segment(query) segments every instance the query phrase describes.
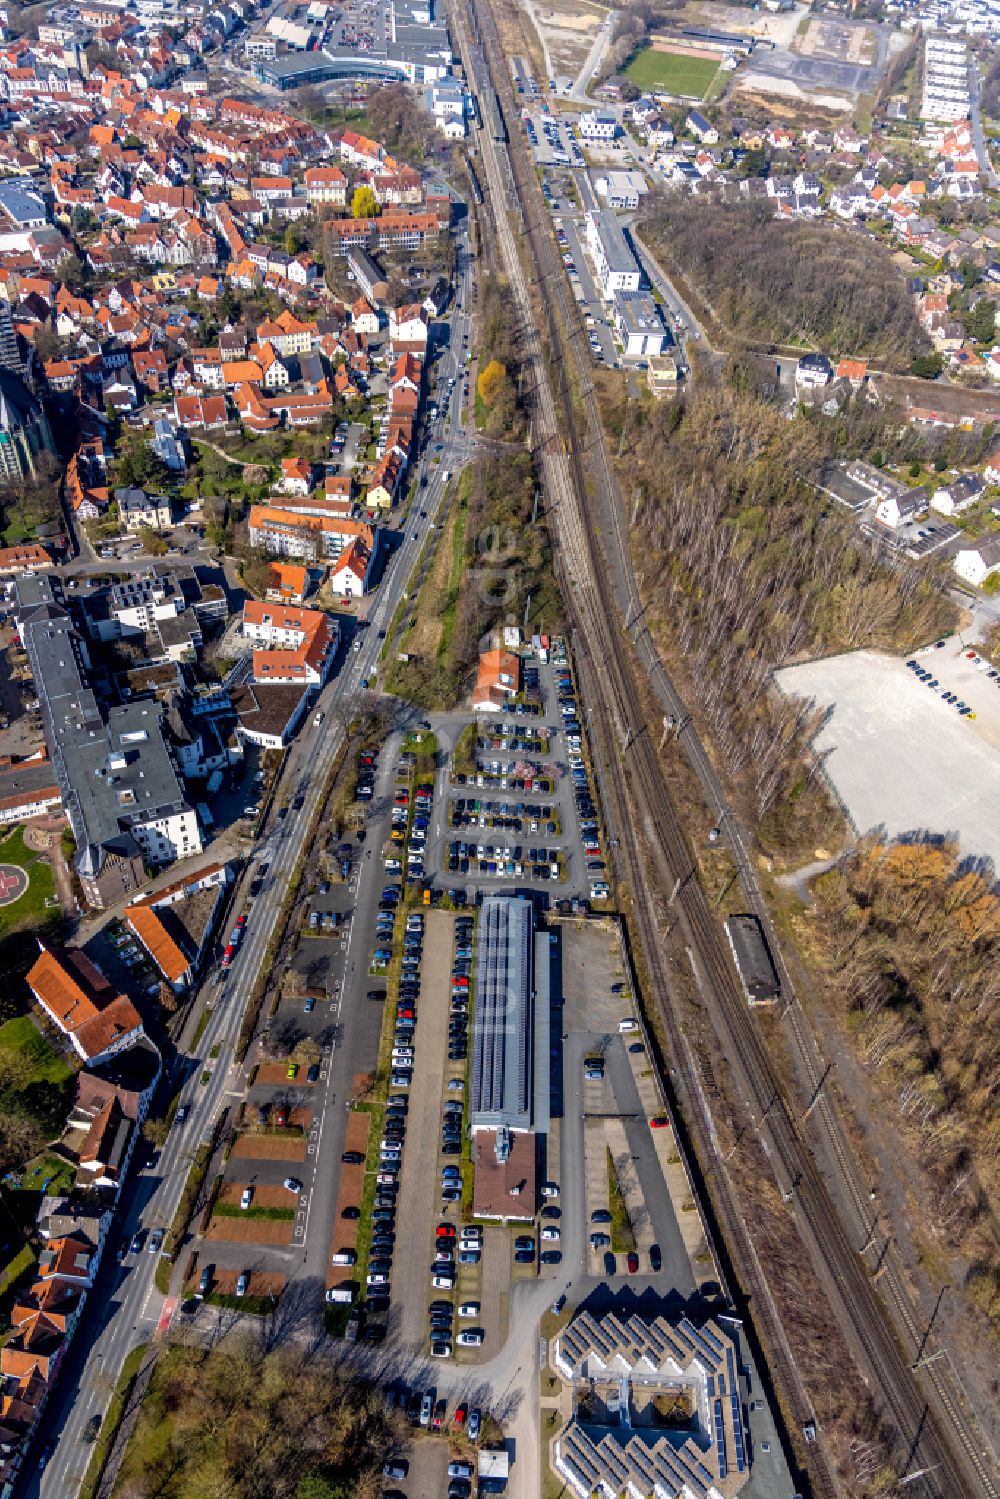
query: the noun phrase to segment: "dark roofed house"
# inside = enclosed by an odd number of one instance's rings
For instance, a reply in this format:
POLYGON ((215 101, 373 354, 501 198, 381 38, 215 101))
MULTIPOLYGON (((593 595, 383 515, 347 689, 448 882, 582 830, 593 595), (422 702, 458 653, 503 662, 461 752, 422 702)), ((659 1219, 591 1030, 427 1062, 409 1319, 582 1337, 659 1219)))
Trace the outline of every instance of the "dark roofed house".
POLYGON ((826 385, 833 379, 834 370, 830 360, 822 353, 803 354, 798 363, 795 376, 795 382, 797 386, 808 389, 826 385))

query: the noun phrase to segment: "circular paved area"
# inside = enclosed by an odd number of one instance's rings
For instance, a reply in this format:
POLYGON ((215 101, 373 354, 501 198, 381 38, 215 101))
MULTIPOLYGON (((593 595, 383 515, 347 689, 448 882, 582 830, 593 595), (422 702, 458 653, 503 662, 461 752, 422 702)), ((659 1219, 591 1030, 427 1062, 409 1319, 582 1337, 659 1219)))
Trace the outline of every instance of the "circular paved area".
POLYGON ((12 903, 20 898, 28 888, 28 877, 26 872, 18 866, 4 863, 0 865, 0 906, 12 903))

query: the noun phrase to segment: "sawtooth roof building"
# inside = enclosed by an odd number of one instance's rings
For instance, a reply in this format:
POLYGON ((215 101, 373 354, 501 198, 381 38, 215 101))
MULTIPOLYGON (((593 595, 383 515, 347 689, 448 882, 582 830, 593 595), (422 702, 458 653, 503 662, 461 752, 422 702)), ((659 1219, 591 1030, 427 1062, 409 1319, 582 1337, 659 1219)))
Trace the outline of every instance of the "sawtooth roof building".
POLYGON ((749 1443, 744 1423, 739 1350, 734 1340, 712 1319, 697 1326, 686 1318, 671 1322, 663 1316, 648 1320, 637 1315, 624 1319, 612 1313, 600 1317, 584 1312, 575 1317, 551 1345, 552 1369, 573 1388, 574 1415, 552 1444, 553 1465, 580 1499, 733 1499, 750 1477, 749 1443), (691 1412, 687 1427, 666 1427, 658 1419, 657 1397, 675 1398, 682 1393, 691 1412))

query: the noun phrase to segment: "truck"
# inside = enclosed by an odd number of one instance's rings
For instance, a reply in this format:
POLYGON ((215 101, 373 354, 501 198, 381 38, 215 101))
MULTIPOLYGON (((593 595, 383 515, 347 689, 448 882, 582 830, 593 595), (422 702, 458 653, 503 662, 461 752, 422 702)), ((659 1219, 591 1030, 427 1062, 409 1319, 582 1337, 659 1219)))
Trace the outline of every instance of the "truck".
POLYGON ((197 812, 202 825, 206 831, 211 831, 215 825, 213 816, 208 806, 204 803, 197 803, 197 812))

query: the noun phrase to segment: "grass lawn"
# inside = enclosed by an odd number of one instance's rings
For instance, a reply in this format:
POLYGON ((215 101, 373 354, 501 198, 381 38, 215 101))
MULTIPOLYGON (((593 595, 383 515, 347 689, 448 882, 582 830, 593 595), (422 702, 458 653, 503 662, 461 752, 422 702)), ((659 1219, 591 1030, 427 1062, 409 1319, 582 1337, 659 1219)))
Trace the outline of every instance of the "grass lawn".
POLYGON ((612 1217, 610 1228, 611 1247, 614 1254, 635 1250, 635 1241, 625 1202, 621 1192, 611 1152, 607 1150, 607 1165, 609 1192, 609 1204, 612 1217))
POLYGON ((55 1051, 28 1014, 11 1019, 0 1027, 0 1052, 15 1059, 19 1068, 24 1068, 23 1088, 35 1082, 46 1082, 62 1085, 72 1076, 72 1071, 55 1051))
POLYGON ((624 71, 641 89, 663 92, 691 99, 702 99, 718 72, 718 63, 713 59, 657 51, 648 46, 639 51, 624 71))
POLYGON ((0 907, 0 937, 30 925, 38 925, 59 914, 54 908, 47 908, 45 902, 55 896, 54 876, 48 861, 25 846, 22 829, 18 828, 0 843, 0 863, 7 863, 23 868, 28 874, 28 888, 18 900, 0 907))
POLYGON ((79 1492, 80 1499, 93 1499, 105 1461, 123 1415, 127 1398, 147 1350, 143 1345, 130 1351, 126 1356, 99 1435, 94 1445, 84 1480, 79 1492))
MULTIPOLYGON (((183 1347, 168 1347, 161 1352, 140 1408, 137 1422, 125 1452, 114 1494, 126 1492, 131 1481, 140 1477, 167 1453, 173 1430, 173 1419, 163 1400, 164 1378, 171 1366, 184 1361, 189 1355, 183 1347)), ((130 1355, 134 1367, 124 1369, 116 1394, 117 1418, 112 1429, 110 1409, 104 1424, 110 1435, 120 1421, 125 1397, 141 1361, 142 1350, 134 1350, 141 1355, 137 1361, 130 1355)), ((176 1493, 173 1489, 166 1485, 165 1492, 176 1493)))

